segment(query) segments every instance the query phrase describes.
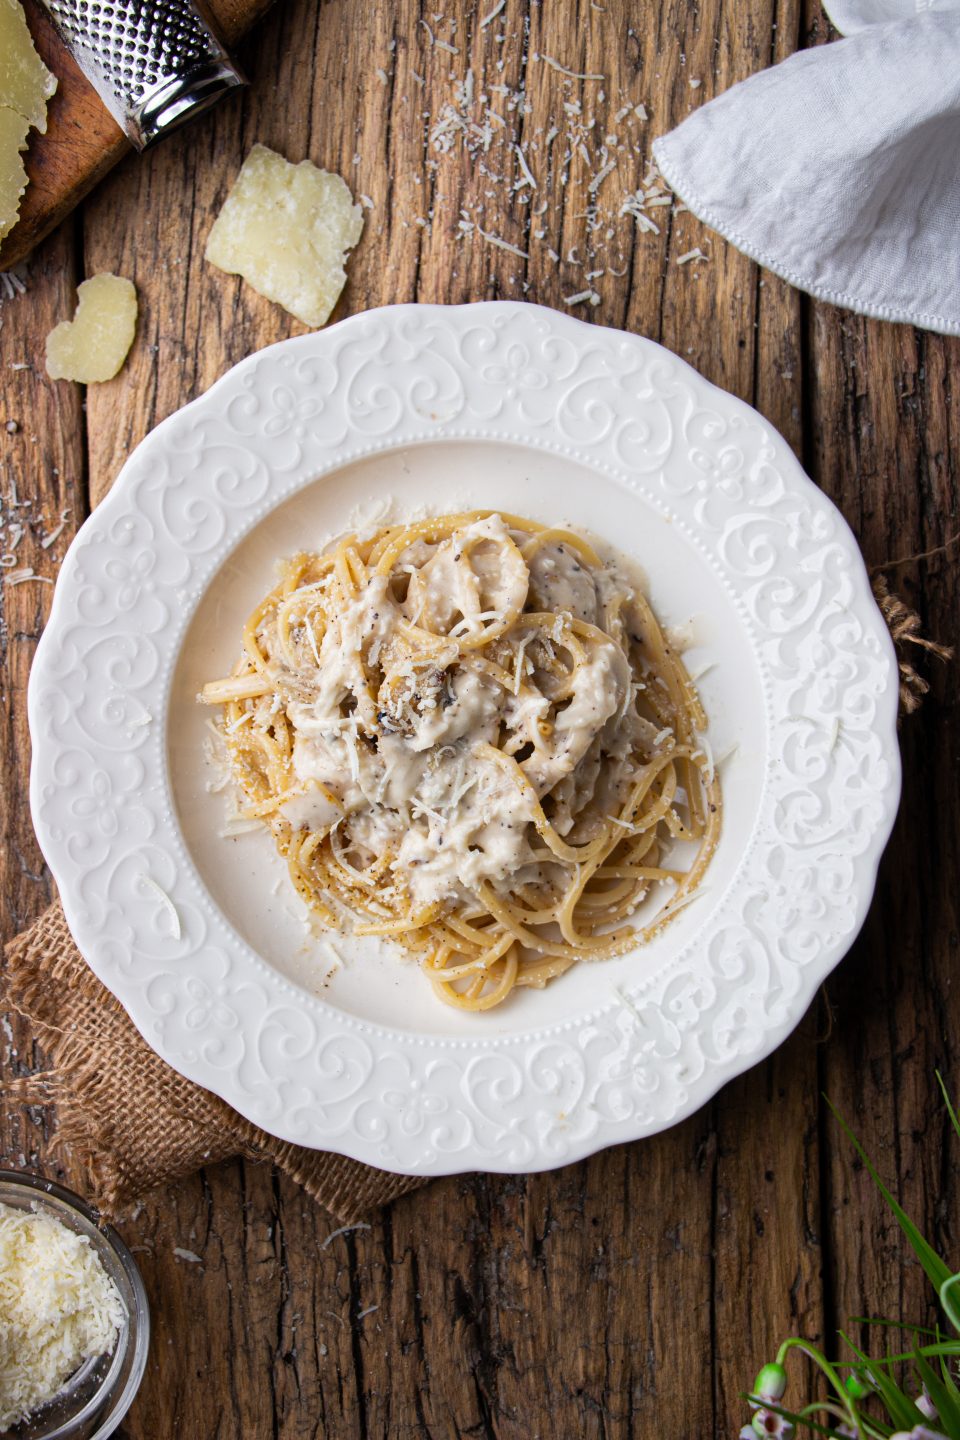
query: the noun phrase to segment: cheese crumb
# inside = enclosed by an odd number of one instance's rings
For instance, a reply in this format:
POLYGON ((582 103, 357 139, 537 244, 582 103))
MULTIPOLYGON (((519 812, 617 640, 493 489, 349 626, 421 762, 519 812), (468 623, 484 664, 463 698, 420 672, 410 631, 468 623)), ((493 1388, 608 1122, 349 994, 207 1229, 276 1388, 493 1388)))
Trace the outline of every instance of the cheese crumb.
POLYGON ((80 284, 77 291, 78 305, 73 320, 61 322, 46 337, 46 370, 51 378, 93 383, 106 381, 114 377, 122 367, 134 339, 138 310, 136 289, 130 280, 108 273, 101 273, 80 284))
POLYGON ((225 272, 239 274, 259 293, 280 305, 307 326, 318 328, 327 321, 345 284, 345 254, 359 242, 363 227, 363 213, 342 178, 317 168, 307 159, 296 165, 259 143, 251 150, 224 205, 211 230, 206 247, 206 259, 225 272))
POLYGON ((20 199, 27 185, 27 178, 21 155, 27 144, 27 134, 31 126, 45 133, 47 104, 57 87, 56 79, 42 62, 34 47, 22 9, 17 0, 0 0, 0 241, 12 229, 17 220, 20 199))
POLYGON ((84 1360, 112 1352, 126 1315, 121 1297, 86 1237, 76 1234, 51 1216, 35 1211, 25 1212, 0 1203, 0 1432, 5 1432, 53 1399, 84 1360))

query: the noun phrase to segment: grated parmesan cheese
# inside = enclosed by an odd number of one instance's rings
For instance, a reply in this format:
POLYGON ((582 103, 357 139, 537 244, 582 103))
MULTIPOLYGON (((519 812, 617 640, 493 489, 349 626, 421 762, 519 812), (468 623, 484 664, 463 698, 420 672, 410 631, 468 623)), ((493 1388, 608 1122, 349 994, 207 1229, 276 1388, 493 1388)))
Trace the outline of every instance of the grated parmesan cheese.
POLYGON ((563 303, 568 306, 573 306, 588 302, 595 307, 600 304, 601 298, 598 292, 591 288, 582 291, 572 295, 563 297, 563 303))
POLYGON ((156 898, 162 909, 169 917, 172 935, 174 939, 179 940, 182 933, 180 916, 172 900, 165 890, 150 877, 143 872, 138 878, 140 886, 156 898))
POLYGON ((596 81, 604 81, 606 77, 602 74, 597 73, 577 72, 564 66, 553 57, 546 54, 534 54, 532 58, 541 61, 557 72, 569 78, 596 81))
POLYGON ((25 1212, 0 1203, 0 1431, 5 1432, 53 1399, 84 1360, 112 1352, 125 1317, 123 1301, 89 1241, 50 1216, 37 1211, 25 1212))

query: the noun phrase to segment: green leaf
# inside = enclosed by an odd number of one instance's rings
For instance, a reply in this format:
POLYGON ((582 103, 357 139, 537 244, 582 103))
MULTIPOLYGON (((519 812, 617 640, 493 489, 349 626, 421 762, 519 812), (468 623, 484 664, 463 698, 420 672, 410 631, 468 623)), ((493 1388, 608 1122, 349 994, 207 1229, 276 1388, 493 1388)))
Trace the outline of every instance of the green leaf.
POLYGON ((960 1356, 960 1341, 943 1341, 938 1344, 929 1344, 907 1351, 894 1353, 881 1357, 871 1358, 869 1363, 872 1368, 879 1366, 891 1367, 900 1364, 911 1361, 917 1352, 929 1358, 941 1358, 952 1356, 960 1356))
POLYGON ((952 1440, 960 1440, 960 1404, 955 1396, 923 1355, 917 1352, 914 1357, 914 1363, 938 1413, 938 1424, 952 1440))
POLYGON ((943 1382, 950 1392, 956 1403, 960 1406, 960 1392, 953 1378, 945 1353, 941 1352, 939 1356, 941 1373, 943 1382))
POLYGON ((924 1327, 900 1321, 889 1320, 877 1317, 859 1316, 854 1316, 849 1319, 849 1323, 853 1325, 868 1325, 878 1327, 884 1327, 898 1330, 913 1334, 924 1334, 936 1336, 938 1332, 932 1327, 924 1327))
POLYGON ((890 1419, 896 1429, 910 1431, 917 1423, 922 1423, 925 1419, 914 1403, 884 1371, 882 1365, 871 1359, 855 1345, 845 1333, 840 1331, 841 1337, 863 1364, 867 1367, 870 1379, 875 1386, 878 1394, 885 1406, 890 1419))
POLYGON ((951 1324, 956 1331, 960 1332, 960 1272, 950 1276, 940 1287, 939 1293, 941 1304, 951 1324))
POLYGON ((899 1224, 932 1284, 939 1293, 945 1282, 951 1278, 950 1269, 916 1227, 882 1181, 872 1162, 861 1144, 840 1113, 828 1097, 824 1095, 827 1104, 858 1153, 899 1224))
POLYGON ((935 1072, 950 1119, 959 1138, 960 1136, 960 1123, 954 1109, 947 1091, 945 1083, 939 1071, 935 1072))

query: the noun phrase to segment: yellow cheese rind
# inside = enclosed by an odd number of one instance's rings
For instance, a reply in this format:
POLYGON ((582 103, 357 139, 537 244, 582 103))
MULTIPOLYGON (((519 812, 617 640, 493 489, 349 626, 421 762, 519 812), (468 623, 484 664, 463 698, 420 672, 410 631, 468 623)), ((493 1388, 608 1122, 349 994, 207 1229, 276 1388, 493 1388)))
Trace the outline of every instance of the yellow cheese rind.
POLYGON ((50 378, 72 380, 84 383, 96 383, 112 379, 122 367, 134 339, 138 310, 136 289, 130 280, 103 272, 80 284, 78 288, 78 305, 73 320, 61 322, 46 337, 46 369, 50 378))
POLYGON ((344 286, 346 253, 359 241, 363 227, 363 213, 340 176, 316 168, 308 159, 295 164, 260 144, 250 152, 210 232, 205 253, 206 259, 223 271, 240 275, 259 293, 282 306, 304 324, 316 328, 326 323, 344 286))
POLYGON ((26 144, 29 121, 14 110, 0 104, 0 241, 12 229, 17 219, 20 199, 27 185, 27 177, 21 153, 26 144))
POLYGON ((57 88, 57 80, 47 68, 35 50, 22 8, 16 0, 0 0, 0 104, 13 109, 41 133, 45 133, 47 103, 57 88))

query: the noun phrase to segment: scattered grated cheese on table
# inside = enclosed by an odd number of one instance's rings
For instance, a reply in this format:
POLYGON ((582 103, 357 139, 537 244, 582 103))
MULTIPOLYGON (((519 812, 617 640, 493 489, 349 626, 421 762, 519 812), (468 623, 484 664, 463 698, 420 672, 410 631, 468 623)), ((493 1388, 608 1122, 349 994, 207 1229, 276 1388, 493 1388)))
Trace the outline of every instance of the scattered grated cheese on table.
POLYGON ((476 231, 486 240, 495 246, 511 253, 523 259, 529 259, 529 253, 493 234, 484 230, 477 226, 476 231))
POLYGON ((594 306, 600 305, 601 296, 594 289, 590 288, 569 296, 562 298, 565 305, 572 306, 587 302, 594 306))
POLYGON ((506 0, 497 0, 497 2, 491 11, 490 11, 479 21, 479 29, 483 29, 495 20, 505 7, 506 0))
POLYGON ((175 1245, 172 1253, 178 1258, 190 1263, 202 1263, 202 1257, 190 1249, 186 1249, 175 1245))
POLYGON ((573 79, 597 81, 602 81, 606 79, 605 75, 596 73, 576 72, 562 65, 554 58, 545 54, 535 54, 532 58, 540 60, 559 73, 573 79))
POLYGON ((35 574, 31 566, 17 570, 13 570, 5 576, 5 583, 9 585, 18 585, 30 581, 46 584, 53 584, 52 580, 46 577, 35 574))

